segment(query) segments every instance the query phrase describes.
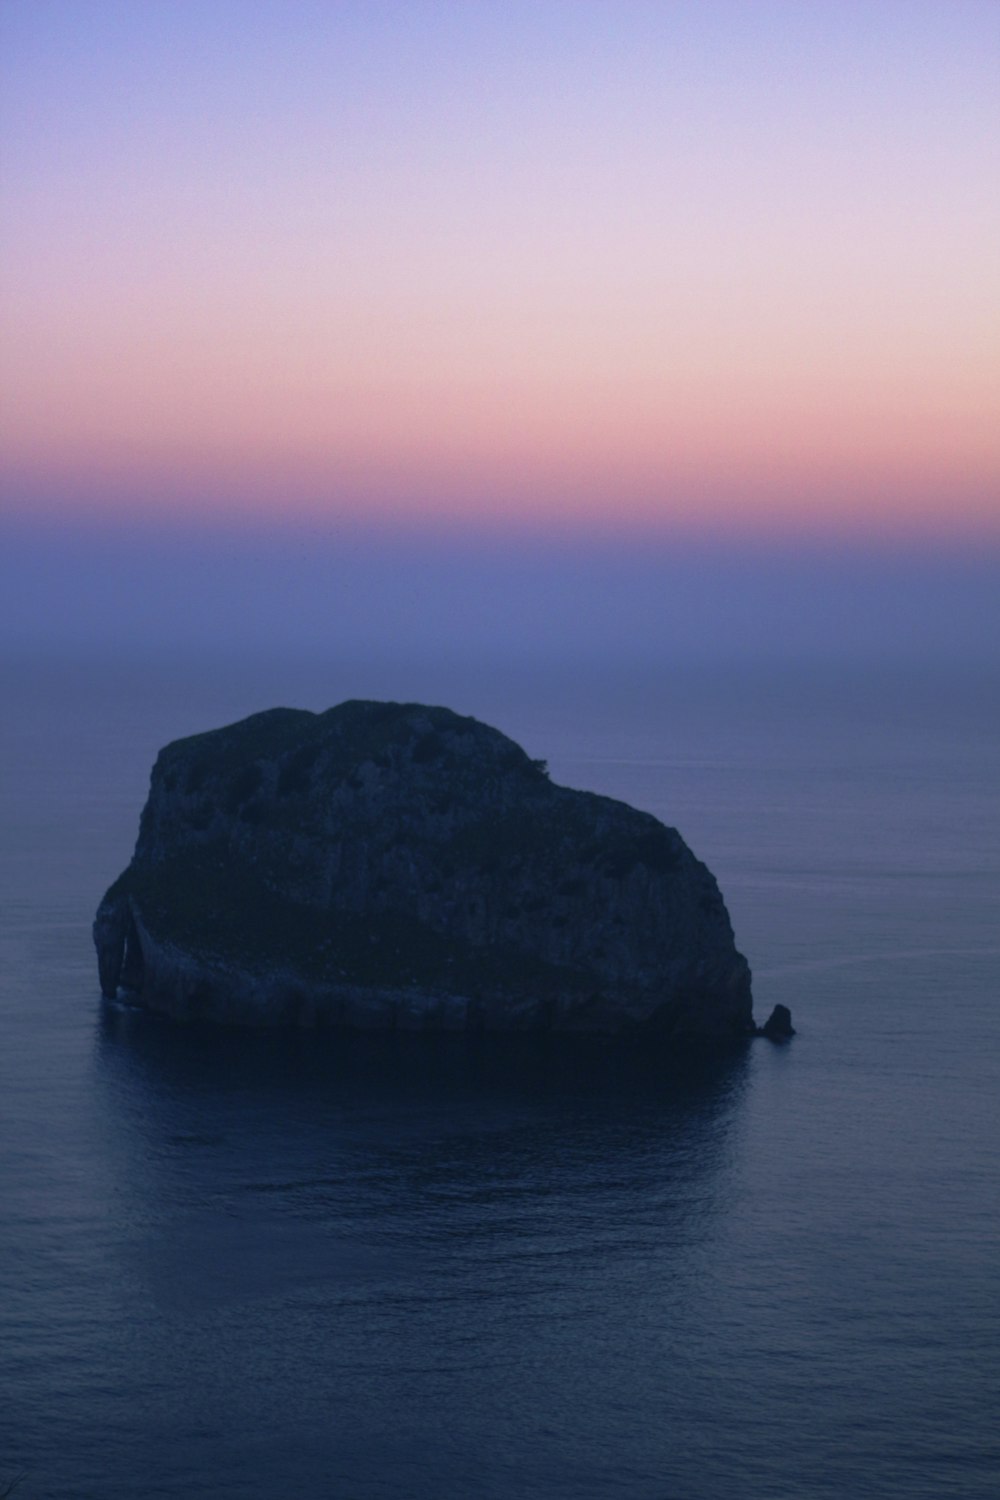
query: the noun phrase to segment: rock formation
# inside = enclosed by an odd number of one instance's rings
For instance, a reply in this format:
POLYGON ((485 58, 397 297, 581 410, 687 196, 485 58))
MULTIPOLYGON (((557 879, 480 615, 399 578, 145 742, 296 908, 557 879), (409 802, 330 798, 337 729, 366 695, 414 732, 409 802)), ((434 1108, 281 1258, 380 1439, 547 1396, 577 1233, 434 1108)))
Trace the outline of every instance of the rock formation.
POLYGON ((767 1020, 759 1029, 759 1034, 773 1041, 785 1041, 791 1038, 795 1033, 789 1008, 782 1004, 776 1004, 767 1020))
POLYGON ((378 1028, 546 1029, 606 1032, 644 1030, 669 1039, 695 1036, 730 1041, 753 1034, 749 965, 737 949, 717 882, 674 830, 618 801, 553 785, 544 767, 500 732, 443 708, 352 700, 321 714, 279 708, 167 746, 156 759, 133 860, 102 900, 93 926, 102 991, 185 1020, 378 1028))

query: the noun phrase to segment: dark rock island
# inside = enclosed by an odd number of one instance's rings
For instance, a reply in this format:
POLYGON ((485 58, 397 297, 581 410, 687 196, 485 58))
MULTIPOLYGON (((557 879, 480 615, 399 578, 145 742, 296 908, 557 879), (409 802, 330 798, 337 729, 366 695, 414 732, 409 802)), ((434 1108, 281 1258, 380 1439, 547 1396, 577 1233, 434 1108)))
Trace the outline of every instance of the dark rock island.
POLYGON ((266 1025, 616 1032, 645 1030, 667 1040, 694 1037, 728 1042, 752 1034, 750 970, 740 953, 715 879, 674 830, 621 802, 551 784, 545 767, 496 730, 443 708, 352 700, 321 714, 280 708, 168 745, 156 759, 133 861, 105 895, 93 924, 102 990, 180 1019, 266 1025))

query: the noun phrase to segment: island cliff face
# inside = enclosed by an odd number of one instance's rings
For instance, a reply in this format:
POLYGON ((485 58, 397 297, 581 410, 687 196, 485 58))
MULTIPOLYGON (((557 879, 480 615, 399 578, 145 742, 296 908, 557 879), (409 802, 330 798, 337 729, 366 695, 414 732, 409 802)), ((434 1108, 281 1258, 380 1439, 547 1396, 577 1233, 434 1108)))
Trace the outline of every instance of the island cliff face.
POLYGON ((504 734, 443 708, 352 700, 321 714, 279 708, 167 746, 156 759, 133 860, 102 900, 93 926, 102 990, 180 1019, 272 1025, 621 1032, 643 1030, 668 1039, 734 1040, 753 1033, 749 967, 737 949, 717 882, 674 830, 616 800, 552 785, 544 769, 504 734))

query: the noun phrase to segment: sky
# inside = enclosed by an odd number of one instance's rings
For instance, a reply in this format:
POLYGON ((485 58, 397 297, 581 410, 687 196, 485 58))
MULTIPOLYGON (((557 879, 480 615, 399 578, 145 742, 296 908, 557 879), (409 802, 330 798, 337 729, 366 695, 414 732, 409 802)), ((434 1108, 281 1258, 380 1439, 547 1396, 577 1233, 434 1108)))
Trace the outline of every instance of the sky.
POLYGON ((981 653, 1000 626, 1000 182, 1000 6, 989 0, 165 0, 0 0, 0 541, 10 635, 162 636, 179 593, 215 592, 215 609, 194 607, 191 632, 268 633, 280 640, 349 628, 365 638, 425 630, 427 644, 465 618, 474 639, 501 638, 514 610, 526 643, 555 624, 566 640, 597 641, 593 599, 623 645, 682 639, 695 617, 723 638, 884 641, 981 653), (110 579, 145 581, 104 600, 110 579))

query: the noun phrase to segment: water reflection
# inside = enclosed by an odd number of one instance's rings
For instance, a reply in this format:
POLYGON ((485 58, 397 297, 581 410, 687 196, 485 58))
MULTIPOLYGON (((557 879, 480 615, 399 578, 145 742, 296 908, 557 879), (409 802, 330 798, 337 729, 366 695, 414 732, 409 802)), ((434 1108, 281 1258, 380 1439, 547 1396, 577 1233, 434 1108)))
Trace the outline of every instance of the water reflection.
POLYGON ((689 1103, 724 1099, 743 1077, 744 1052, 720 1055, 694 1051, 674 1057, 661 1055, 650 1045, 600 1038, 521 1034, 358 1033, 181 1026, 134 1007, 108 1003, 99 1011, 99 1055, 108 1080, 132 1074, 134 1082, 169 1095, 210 1086, 226 1095, 246 1088, 269 1095, 289 1092, 310 1102, 389 1097, 401 1104, 424 1097, 453 1104, 496 1098, 633 1100, 683 1112, 689 1103))
POLYGON ((272 1034, 181 1028, 140 1013, 107 1006, 98 1029, 97 1067, 108 1151, 117 1165, 118 1197, 135 1231, 127 1237, 130 1274, 140 1276, 156 1299, 175 1308, 304 1293, 336 1300, 352 1289, 407 1285, 414 1295, 476 1297, 559 1293, 571 1266, 577 1287, 608 1260, 669 1254, 704 1234, 717 1208, 718 1180, 728 1161, 730 1129, 746 1079, 745 1055, 665 1064, 647 1052, 570 1039, 272 1034))
POLYGON ((272 1035, 179 1029, 155 1018, 108 1008, 99 1028, 96 1061, 107 1157, 114 1160, 117 1274, 129 1293, 128 1334, 114 1348, 117 1388, 142 1391, 156 1370, 155 1402, 163 1429, 190 1433, 183 1491, 198 1500, 229 1494, 295 1493, 417 1497, 474 1493, 492 1500, 527 1492, 587 1499, 650 1486, 690 1429, 706 1330, 718 1319, 711 1241, 724 1238, 734 1196, 733 1140, 746 1080, 746 1055, 667 1067, 651 1056, 595 1044, 499 1038, 272 1035), (215 1426, 201 1433, 192 1418, 211 1410, 215 1426), (624 1451, 632 1453, 632 1480, 619 1468, 624 1451))

